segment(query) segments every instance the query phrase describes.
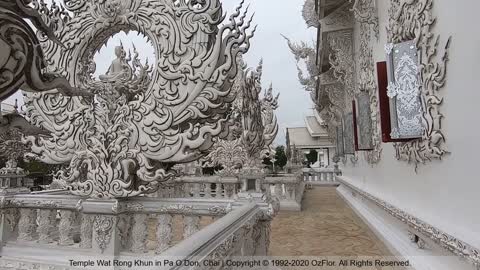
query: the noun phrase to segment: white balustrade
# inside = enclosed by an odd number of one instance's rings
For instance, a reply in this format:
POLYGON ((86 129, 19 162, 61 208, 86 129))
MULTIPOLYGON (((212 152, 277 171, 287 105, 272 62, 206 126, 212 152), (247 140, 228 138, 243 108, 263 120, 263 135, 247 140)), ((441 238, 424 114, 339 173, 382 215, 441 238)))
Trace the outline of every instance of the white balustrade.
POLYGON ((302 201, 305 188, 305 184, 302 180, 301 175, 287 174, 280 174, 273 176, 267 176, 264 181, 264 186, 265 184, 267 190, 271 192, 271 196, 274 196, 279 199, 280 203, 280 210, 295 211, 301 211, 301 201, 302 201))
POLYGON ((241 181, 234 177, 206 176, 187 176, 176 179, 176 185, 183 187, 184 193, 177 197, 196 198, 204 198, 227 199, 232 199, 234 195, 240 191, 239 186, 241 185, 241 181))
MULTIPOLYGON (((233 236, 243 235, 240 242, 228 248, 225 257, 261 254, 265 255, 268 248, 268 235, 271 218, 264 219, 277 211, 261 193, 253 196, 253 203, 251 194, 236 196, 237 200, 225 199, 232 192, 218 183, 216 187, 211 189, 211 197, 197 198, 178 198, 172 199, 141 197, 117 200, 104 200, 86 199, 71 195, 63 195, 23 194, 0 197, 1 227, 0 235, 1 247, 0 252, 1 260, 12 258, 28 243, 29 254, 46 254, 45 261, 50 256, 58 258, 59 254, 68 258, 106 256, 123 257, 132 254, 146 254, 163 256, 171 250, 175 250, 188 244, 189 248, 175 255, 187 254, 191 247, 202 248, 201 242, 210 241, 220 244, 224 241, 230 241, 233 236), (175 235, 174 230, 175 222, 183 220, 183 227, 179 238, 174 241, 175 235), (203 228, 202 217, 207 217, 212 223, 203 228), (240 247, 248 247, 249 254, 244 253, 248 250, 240 247), (200 238, 202 241, 191 240, 200 238), (219 238, 209 238, 214 236, 219 238)), ((205 254, 218 254, 208 246, 205 254)), ((24 260, 30 260, 26 254, 24 260)))
POLYGON ((303 176, 303 180, 309 184, 314 185, 338 185, 338 181, 337 183, 336 178, 337 175, 341 175, 341 171, 337 168, 305 168, 302 170, 303 176))

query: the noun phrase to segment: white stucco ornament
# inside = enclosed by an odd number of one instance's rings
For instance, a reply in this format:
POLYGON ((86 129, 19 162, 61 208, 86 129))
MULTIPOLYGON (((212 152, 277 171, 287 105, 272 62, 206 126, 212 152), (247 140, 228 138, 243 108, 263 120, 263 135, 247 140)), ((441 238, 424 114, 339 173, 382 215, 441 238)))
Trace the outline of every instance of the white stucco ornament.
POLYGON ((271 158, 275 153, 272 145, 278 132, 278 124, 275 111, 278 107, 278 102, 279 94, 274 95, 272 85, 264 91, 263 99, 260 95, 262 91, 261 81, 263 68, 263 61, 260 62, 256 69, 248 69, 239 58, 239 64, 242 68, 237 75, 232 90, 232 94, 236 95, 236 101, 232 104, 231 115, 232 125, 228 137, 224 139, 218 139, 213 147, 211 152, 205 157, 205 167, 211 167, 222 166, 222 170, 217 172, 218 174, 231 176, 240 173, 262 173, 262 167, 263 158, 270 156, 271 158))
POLYGON ((94 93, 96 98, 62 96, 49 94, 26 94, 26 115, 31 122, 52 132, 52 138, 26 139, 32 143, 32 150, 44 162, 54 164, 69 164, 67 168, 58 173, 57 180, 64 183, 73 194, 95 197, 129 197, 157 190, 161 183, 173 177, 164 164, 188 162, 199 159, 212 144, 212 139, 224 132, 231 82, 237 72, 237 56, 247 51, 253 34, 247 33, 251 22, 241 10, 243 2, 227 20, 223 21, 222 5, 219 0, 190 1, 150 0, 65 0, 65 6, 69 13, 63 12, 55 4, 49 11, 40 6, 41 14, 55 26, 55 35, 65 46, 46 40, 41 45, 48 60, 48 69, 64 75, 71 84, 94 93), (137 50, 126 52, 120 44, 115 50, 116 57, 107 73, 96 79, 91 75, 95 72, 94 55, 107 41, 110 37, 121 31, 137 31, 148 38, 155 50, 156 63, 140 63, 137 50))

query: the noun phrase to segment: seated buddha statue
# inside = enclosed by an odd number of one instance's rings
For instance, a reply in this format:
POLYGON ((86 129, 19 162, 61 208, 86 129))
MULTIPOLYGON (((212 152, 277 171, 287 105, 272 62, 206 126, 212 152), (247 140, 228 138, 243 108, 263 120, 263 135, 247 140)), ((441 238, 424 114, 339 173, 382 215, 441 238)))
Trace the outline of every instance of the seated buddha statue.
POLYGON ((115 54, 117 58, 113 60, 106 74, 104 75, 100 75, 99 78, 102 82, 108 82, 112 83, 124 79, 128 79, 132 71, 126 60, 126 54, 122 46, 116 46, 115 49, 115 54))

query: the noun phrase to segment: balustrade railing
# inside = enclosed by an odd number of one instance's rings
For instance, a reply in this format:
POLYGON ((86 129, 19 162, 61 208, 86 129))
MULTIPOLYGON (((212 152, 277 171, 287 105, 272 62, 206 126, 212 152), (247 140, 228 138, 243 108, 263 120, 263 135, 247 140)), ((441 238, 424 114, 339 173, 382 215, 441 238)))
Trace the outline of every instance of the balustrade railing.
POLYGON ((184 176, 176 179, 176 185, 172 188, 177 190, 179 192, 174 192, 178 197, 203 198, 221 198, 232 199, 241 189, 241 182, 238 178, 234 177, 206 176, 184 176))
POLYGON ((303 182, 301 177, 293 174, 282 174, 284 175, 268 176, 264 179, 264 184, 267 190, 271 191, 272 196, 277 197, 280 201, 280 210, 301 211, 301 201, 302 201, 305 188, 305 183, 303 182))
MULTIPOLYGON (((220 257, 224 261, 232 257, 266 256, 268 252, 268 246, 270 235, 270 218, 265 210, 266 205, 255 203, 245 203, 238 209, 229 213, 214 223, 175 246, 166 251, 162 256, 167 257, 174 257, 178 260, 199 262, 202 266, 204 261, 216 262, 220 257)), ((212 269, 225 269, 220 265, 214 266, 210 265, 212 269)))
POLYGON ((155 257, 176 256, 202 256, 201 260, 217 255, 217 260, 228 256, 265 255, 268 248, 268 229, 275 206, 266 202, 265 196, 237 196, 236 200, 211 197, 203 198, 177 198, 173 199, 141 197, 119 200, 102 200, 86 199, 71 195, 28 195, 0 196, 1 221, 0 226, 0 268, 13 264, 17 265, 12 269, 33 269, 41 264, 68 267, 69 259, 106 257, 132 259, 139 255, 155 257), (242 240, 231 244, 233 238, 242 240))
MULTIPOLYGON (((239 192, 247 190, 247 183, 236 177, 204 176, 185 176, 176 179, 176 187, 171 187, 179 192, 175 194, 179 197, 194 198, 223 198, 230 199, 234 198, 239 192)), ((263 192, 278 198, 280 202, 280 210, 286 210, 301 211, 301 202, 305 188, 305 184, 302 180, 301 176, 297 176, 293 174, 279 174, 277 175, 267 176, 261 180, 260 179, 263 192)), ((162 196, 162 194, 157 195, 162 196)))
POLYGON ((340 175, 341 175, 341 171, 337 168, 305 168, 302 170, 303 174, 303 178, 304 182, 315 185, 333 185, 338 184, 336 180, 335 176, 340 175))

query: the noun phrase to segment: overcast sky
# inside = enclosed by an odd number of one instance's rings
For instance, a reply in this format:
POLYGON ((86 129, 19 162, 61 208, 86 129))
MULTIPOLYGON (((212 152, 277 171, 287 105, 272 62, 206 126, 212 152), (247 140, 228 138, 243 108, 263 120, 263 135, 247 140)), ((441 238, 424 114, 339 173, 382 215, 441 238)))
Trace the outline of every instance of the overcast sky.
MULTIPOLYGON (((303 40, 312 43, 316 35, 314 29, 308 29, 301 15, 301 11, 304 0, 245 0, 246 4, 250 4, 250 13, 255 12, 254 23, 258 25, 256 33, 250 50, 245 57, 249 66, 255 67, 262 57, 264 61, 262 82, 265 89, 272 82, 275 91, 280 93, 279 106, 277 113, 280 129, 276 140, 276 144, 285 144, 285 127, 293 127, 304 126, 304 117, 312 113, 313 106, 308 93, 304 91, 298 81, 295 60, 281 34, 285 35, 295 41, 303 40)), ((153 49, 144 42, 142 37, 136 36, 132 33, 128 35, 121 33, 108 42, 108 46, 103 48, 95 57, 97 68, 96 75, 105 73, 114 57, 113 48, 121 41, 128 51, 134 42, 142 59, 152 58, 153 49)), ((238 4, 240 0, 223 0, 224 10, 230 14, 238 4)), ((4 102, 13 104, 15 99, 22 100, 22 95, 18 93, 4 102)))

